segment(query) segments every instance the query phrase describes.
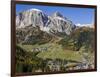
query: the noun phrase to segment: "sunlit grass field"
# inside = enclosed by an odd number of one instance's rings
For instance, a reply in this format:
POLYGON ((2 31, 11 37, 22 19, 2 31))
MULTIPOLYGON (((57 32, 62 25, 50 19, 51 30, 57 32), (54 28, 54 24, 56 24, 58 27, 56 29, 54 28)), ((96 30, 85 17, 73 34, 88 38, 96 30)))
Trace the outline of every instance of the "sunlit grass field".
POLYGON ((46 43, 48 44, 36 45, 38 44, 34 45, 18 45, 23 48, 27 51, 29 52, 32 51, 33 47, 34 48, 47 47, 48 49, 48 50, 43 52, 39 52, 39 54, 37 54, 37 57, 44 59, 49 59, 47 58, 52 59, 56 59, 67 60, 71 60, 81 62, 82 60, 82 55, 75 51, 63 49, 61 46, 61 45, 56 44, 52 43, 51 44, 49 43, 50 44, 46 43))

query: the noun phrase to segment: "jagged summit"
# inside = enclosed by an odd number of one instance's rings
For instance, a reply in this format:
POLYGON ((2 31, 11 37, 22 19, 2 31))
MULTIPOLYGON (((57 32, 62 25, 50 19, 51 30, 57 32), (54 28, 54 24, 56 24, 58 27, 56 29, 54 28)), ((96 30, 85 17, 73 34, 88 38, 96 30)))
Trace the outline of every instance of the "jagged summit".
POLYGON ((63 17, 63 16, 60 12, 56 11, 55 14, 54 12, 52 16, 57 17, 63 17))
POLYGON ((19 28, 24 28, 31 25, 34 27, 36 27, 38 25, 40 28, 40 30, 45 31, 48 33, 52 33, 50 32, 54 33, 57 32, 55 33, 59 32, 63 32, 67 34, 70 34, 75 26, 71 21, 66 19, 63 15, 56 11, 53 15, 52 13, 52 16, 49 16, 43 12, 44 11, 37 9, 34 8, 27 10, 18 14, 16 17, 16 29, 19 28))

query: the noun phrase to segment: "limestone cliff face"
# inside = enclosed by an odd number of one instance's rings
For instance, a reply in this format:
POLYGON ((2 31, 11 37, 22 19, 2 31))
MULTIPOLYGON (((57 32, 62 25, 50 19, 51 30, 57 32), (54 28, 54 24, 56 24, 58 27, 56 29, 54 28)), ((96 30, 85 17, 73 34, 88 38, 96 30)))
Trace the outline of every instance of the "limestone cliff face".
POLYGON ((31 26, 35 27, 38 26, 41 28, 39 29, 48 33, 53 33, 62 32, 67 34, 68 36, 70 34, 75 27, 76 26, 72 23, 73 22, 69 20, 58 12, 56 12, 50 16, 49 16, 42 11, 38 9, 31 9, 24 11, 17 14, 16 19, 16 29, 20 28, 24 28, 31 25, 31 26))

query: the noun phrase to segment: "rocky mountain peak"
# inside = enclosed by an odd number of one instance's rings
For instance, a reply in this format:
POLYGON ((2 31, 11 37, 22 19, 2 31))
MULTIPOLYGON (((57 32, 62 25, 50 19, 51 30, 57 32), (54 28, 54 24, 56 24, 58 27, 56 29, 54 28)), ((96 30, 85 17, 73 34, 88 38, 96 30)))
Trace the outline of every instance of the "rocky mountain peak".
POLYGON ((56 33, 54 32, 58 33, 56 32, 62 32, 68 34, 70 34, 73 29, 75 25, 69 20, 68 20, 60 13, 56 11, 52 16, 49 16, 43 12, 44 11, 37 9, 34 8, 27 10, 18 14, 17 13, 16 20, 16 28, 24 28, 31 25, 31 26, 36 27, 37 25, 41 28, 39 29, 48 33, 52 33, 50 32, 56 33))
POLYGON ((60 12, 56 11, 55 14, 54 12, 52 16, 55 17, 62 17, 63 19, 63 16, 60 12))

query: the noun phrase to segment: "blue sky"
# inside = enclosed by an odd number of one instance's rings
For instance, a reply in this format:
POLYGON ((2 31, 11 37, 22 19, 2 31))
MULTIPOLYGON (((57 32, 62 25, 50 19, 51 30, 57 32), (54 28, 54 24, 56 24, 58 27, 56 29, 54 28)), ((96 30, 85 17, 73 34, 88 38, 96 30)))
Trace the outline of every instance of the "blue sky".
POLYGON ((16 7, 16 13, 20 12, 33 8, 42 10, 42 11, 48 15, 52 15, 53 13, 57 11, 61 13, 62 15, 66 17, 70 20, 75 24, 79 24, 77 23, 84 24, 89 24, 94 23, 94 17, 95 9, 91 8, 79 8, 67 7, 63 7, 59 6, 61 7, 57 6, 50 6, 36 5, 29 5, 21 4, 17 4, 16 7))

